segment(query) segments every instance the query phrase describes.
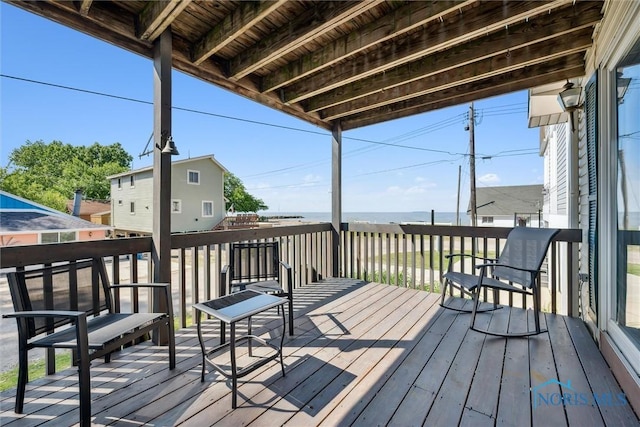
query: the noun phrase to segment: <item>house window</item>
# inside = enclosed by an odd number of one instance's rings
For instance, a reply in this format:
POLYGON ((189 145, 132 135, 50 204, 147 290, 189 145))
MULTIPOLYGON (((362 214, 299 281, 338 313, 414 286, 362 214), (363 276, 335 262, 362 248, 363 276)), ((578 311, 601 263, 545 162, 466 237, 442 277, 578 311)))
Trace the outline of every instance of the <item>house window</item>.
POLYGON ((618 303, 614 305, 616 312, 615 319, 635 347, 640 351, 640 305, 638 301, 638 276, 640 252, 640 174, 640 119, 640 91, 637 83, 640 79, 640 39, 638 39, 627 58, 622 61, 616 71, 617 121, 617 239, 616 298, 618 303))
POLYGON ((213 217, 213 201, 203 201, 202 204, 202 216, 205 217, 213 217))
POLYGON ((482 223, 485 224, 493 224, 494 220, 495 219, 491 216, 483 216, 482 219, 482 223))
POLYGON ((123 205, 123 201, 121 199, 117 201, 118 205, 118 206, 122 206, 123 205))
POLYGON ((130 186, 131 188, 135 187, 135 177, 136 176, 132 175, 130 177, 130 186))
POLYGON ((130 214, 135 214, 135 202, 131 201, 133 202, 130 202, 130 214))
POLYGON ((200 184, 200 172, 196 170, 187 170, 187 181, 189 184, 198 185, 200 184))
POLYGON ((76 232, 70 231, 72 232, 57 232, 41 233, 41 243, 45 244, 46 243, 52 243, 67 242, 76 241, 76 232))
POLYGON ((119 178, 117 180, 117 187, 120 191, 122 188, 122 180, 123 179, 119 178))
POLYGON ((179 199, 173 199, 171 202, 171 212, 174 213, 181 213, 181 200, 179 199))

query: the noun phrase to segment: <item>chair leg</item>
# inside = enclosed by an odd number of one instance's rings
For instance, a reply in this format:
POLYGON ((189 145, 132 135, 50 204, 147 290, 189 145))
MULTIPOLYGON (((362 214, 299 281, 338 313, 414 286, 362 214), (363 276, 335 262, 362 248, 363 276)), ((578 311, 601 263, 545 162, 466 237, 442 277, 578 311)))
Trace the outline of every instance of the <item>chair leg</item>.
POLYGON ((174 369, 176 365, 175 337, 175 333, 173 325, 173 319, 169 318, 167 323, 168 335, 169 358, 170 364, 170 370, 174 369))
POLYGON ((470 324, 470 329, 475 330, 475 321, 478 310, 480 290, 480 288, 478 287, 473 290, 472 289, 473 303, 472 314, 470 324))
POLYGON ((20 415, 23 411, 25 393, 26 389, 26 385, 28 381, 28 362, 27 349, 22 347, 19 351, 19 369, 17 387, 15 405, 14 411, 20 415))
POLYGON ((292 336, 294 335, 294 320, 293 307, 293 303, 291 294, 289 294, 288 308, 289 314, 288 312, 289 318, 289 335, 292 336))
POLYGON ((252 357, 252 340, 250 336, 251 336, 252 332, 252 318, 250 315, 248 318, 248 326, 247 335, 249 336, 248 339, 248 353, 249 357, 252 357))

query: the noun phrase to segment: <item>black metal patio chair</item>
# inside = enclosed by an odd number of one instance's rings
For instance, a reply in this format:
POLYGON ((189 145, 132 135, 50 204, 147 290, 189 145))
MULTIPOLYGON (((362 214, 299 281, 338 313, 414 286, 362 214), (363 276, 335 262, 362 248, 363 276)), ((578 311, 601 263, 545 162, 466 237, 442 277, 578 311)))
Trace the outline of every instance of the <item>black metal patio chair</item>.
MULTIPOLYGON (((227 288, 221 290, 221 294, 228 294, 247 289, 287 298, 288 304, 289 335, 294 336, 293 311, 293 296, 292 267, 280 259, 279 250, 279 242, 251 242, 230 244, 229 264, 223 267, 221 274, 221 285, 227 288)), ((222 330, 224 331, 224 324, 222 330)))
POLYGON ((498 259, 481 258, 484 262, 475 266, 478 274, 469 274, 453 271, 453 258, 458 257, 464 258, 473 255, 459 254, 448 255, 449 261, 448 271, 444 275, 445 281, 443 287, 440 305, 446 308, 473 313, 469 327, 473 330, 491 335, 513 337, 522 337, 536 335, 547 331, 540 327, 539 314, 540 310, 539 279, 543 262, 553 237, 561 230, 556 229, 540 228, 516 227, 509 234, 504 247, 498 259), (497 303, 499 290, 525 295, 531 295, 533 299, 535 331, 508 333, 496 332, 477 328, 475 325, 476 313, 500 308, 497 303), (473 300, 473 308, 469 310, 457 308, 445 303, 447 287, 458 289, 471 295, 473 300), (480 296, 482 288, 489 288, 493 290, 493 302, 491 307, 481 307, 480 296))

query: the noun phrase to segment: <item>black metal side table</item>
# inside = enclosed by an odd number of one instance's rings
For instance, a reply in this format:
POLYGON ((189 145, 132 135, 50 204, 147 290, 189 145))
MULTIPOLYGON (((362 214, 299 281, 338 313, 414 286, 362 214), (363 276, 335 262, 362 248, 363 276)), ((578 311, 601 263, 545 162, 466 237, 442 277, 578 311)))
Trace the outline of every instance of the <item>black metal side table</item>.
POLYGON ((283 375, 285 374, 282 351, 286 326, 283 304, 288 303, 287 299, 250 290, 246 290, 219 298, 192 305, 198 311, 196 316, 198 336, 202 352, 202 368, 201 381, 204 382, 205 366, 209 365, 224 376, 232 380, 232 409, 237 407, 237 379, 248 374, 269 362, 279 357, 283 375), (283 330, 279 347, 272 344, 257 336, 252 334, 251 327, 251 316, 279 306, 283 322, 283 330), (225 343, 225 337, 221 336, 221 344, 206 351, 201 329, 201 321, 202 313, 210 315, 230 325, 230 341, 225 343), (270 347, 274 350, 269 356, 260 358, 238 370, 236 358, 236 344, 244 340, 248 341, 249 356, 252 356, 252 341, 270 347), (225 369, 213 361, 212 357, 229 346, 231 370, 225 369), (248 318, 248 329, 247 334, 236 337, 236 323, 248 318))

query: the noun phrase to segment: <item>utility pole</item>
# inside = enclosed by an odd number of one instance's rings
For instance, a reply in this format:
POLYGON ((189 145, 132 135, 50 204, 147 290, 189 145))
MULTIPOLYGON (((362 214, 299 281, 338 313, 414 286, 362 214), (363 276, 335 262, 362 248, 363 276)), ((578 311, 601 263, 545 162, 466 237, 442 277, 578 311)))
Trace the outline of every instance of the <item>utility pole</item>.
POLYGON ((470 105, 469 114, 469 130, 470 138, 469 142, 470 146, 470 194, 471 216, 471 225, 476 228, 477 224, 477 217, 476 194, 475 158, 474 124, 475 120, 473 101, 470 105))

